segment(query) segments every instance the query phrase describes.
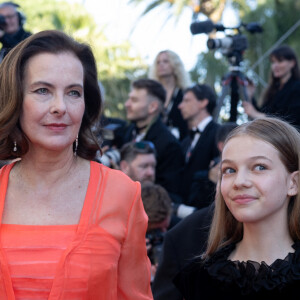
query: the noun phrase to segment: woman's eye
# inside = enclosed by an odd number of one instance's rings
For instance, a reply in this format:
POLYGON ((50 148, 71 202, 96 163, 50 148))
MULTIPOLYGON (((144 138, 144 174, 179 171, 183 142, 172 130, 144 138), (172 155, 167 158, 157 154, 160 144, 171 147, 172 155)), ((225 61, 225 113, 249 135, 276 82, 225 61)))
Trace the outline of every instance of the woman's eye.
POLYGON ((48 89, 46 88, 40 88, 36 90, 35 91, 35 92, 42 95, 46 95, 48 93, 48 89))
POLYGON ((73 90, 69 92, 69 94, 70 96, 81 97, 81 93, 80 92, 76 90, 73 90))

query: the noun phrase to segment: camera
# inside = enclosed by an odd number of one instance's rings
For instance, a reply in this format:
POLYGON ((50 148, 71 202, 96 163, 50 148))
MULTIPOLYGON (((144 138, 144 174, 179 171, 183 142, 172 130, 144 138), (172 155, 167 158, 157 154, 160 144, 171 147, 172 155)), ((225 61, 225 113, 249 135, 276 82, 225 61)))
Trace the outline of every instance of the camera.
POLYGON ((148 253, 148 256, 152 264, 155 265, 158 263, 162 252, 164 236, 164 232, 160 229, 153 229, 146 233, 146 237, 149 241, 149 243, 151 246, 151 248, 148 253))
POLYGON ((6 25, 7 25, 5 18, 3 15, 0 15, 0 30, 4 30, 6 25))
POLYGON ((227 36, 221 39, 208 39, 207 44, 207 46, 210 50, 215 49, 220 49, 223 55, 229 56, 233 54, 237 51, 238 52, 242 52, 248 48, 248 42, 246 36, 242 35, 236 35, 234 36, 227 36))
POLYGON ((223 55, 227 56, 232 63, 238 66, 242 59, 242 54, 248 47, 248 41, 246 36, 240 33, 242 28, 251 33, 258 33, 262 32, 262 27, 258 23, 254 22, 248 23, 249 24, 243 23, 236 27, 226 27, 221 24, 215 24, 210 20, 200 22, 195 22, 190 25, 190 29, 192 34, 206 33, 207 34, 213 31, 224 31, 228 29, 237 30, 237 34, 233 35, 227 35, 221 39, 208 39, 207 46, 210 50, 215 49, 220 49, 223 55))
POLYGON ((108 167, 112 167, 113 163, 115 165, 119 165, 120 161, 120 154, 119 150, 112 148, 111 148, 104 152, 103 155, 97 160, 99 161, 104 165, 108 167))

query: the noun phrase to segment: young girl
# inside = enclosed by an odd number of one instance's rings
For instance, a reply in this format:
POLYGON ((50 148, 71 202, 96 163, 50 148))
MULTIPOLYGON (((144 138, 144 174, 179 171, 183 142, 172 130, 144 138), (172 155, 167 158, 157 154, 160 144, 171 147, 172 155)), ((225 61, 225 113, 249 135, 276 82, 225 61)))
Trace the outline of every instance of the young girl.
POLYGON ((213 222, 211 228, 206 252, 182 270, 175 278, 174 282, 184 296, 185 300, 196 299, 212 299, 219 296, 223 299, 262 299, 269 299, 273 296, 287 297, 299 292, 300 276, 300 217, 299 174, 300 148, 300 135, 295 128, 283 121, 273 118, 267 117, 257 119, 239 126, 228 135, 222 154, 221 173, 218 185, 213 222))

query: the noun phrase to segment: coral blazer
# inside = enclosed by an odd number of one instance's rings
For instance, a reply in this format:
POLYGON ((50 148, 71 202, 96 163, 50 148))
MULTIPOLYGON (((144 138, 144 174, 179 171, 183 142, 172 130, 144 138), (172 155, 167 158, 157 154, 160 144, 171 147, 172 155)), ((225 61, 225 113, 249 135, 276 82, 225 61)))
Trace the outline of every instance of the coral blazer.
MULTIPOLYGON (((119 300, 144 300, 153 299, 150 284, 150 262, 147 255, 145 236, 148 219, 142 204, 140 192, 140 184, 132 180, 120 171, 113 170, 95 162, 90 162, 90 177, 85 200, 80 219, 75 236, 63 252, 57 265, 55 275, 48 300, 64 299, 119 300)), ((13 287, 8 264, 0 238, 0 299, 15 299, 13 287)), ((0 174, 0 225, 1 222, 6 193, 9 180, 9 173, 15 163, 2 167, 0 174)), ((37 259, 38 251, 31 254, 33 259, 37 259)))

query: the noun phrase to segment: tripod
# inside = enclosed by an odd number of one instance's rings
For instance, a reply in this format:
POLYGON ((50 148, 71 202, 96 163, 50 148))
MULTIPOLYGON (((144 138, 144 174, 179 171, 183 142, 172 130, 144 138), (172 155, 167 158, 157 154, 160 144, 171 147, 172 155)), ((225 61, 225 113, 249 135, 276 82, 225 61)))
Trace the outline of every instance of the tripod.
POLYGON ((248 84, 246 77, 240 70, 239 64, 240 60, 237 60, 237 65, 232 65, 229 69, 229 73, 227 73, 222 81, 222 90, 221 95, 218 100, 216 108, 214 112, 214 120, 217 121, 219 116, 222 105, 223 105, 224 99, 229 93, 230 89, 230 95, 231 99, 230 104, 230 117, 228 121, 232 122, 236 122, 238 113, 237 109, 238 103, 240 99, 239 95, 241 94, 243 100, 248 101, 248 94, 246 88, 248 84))

